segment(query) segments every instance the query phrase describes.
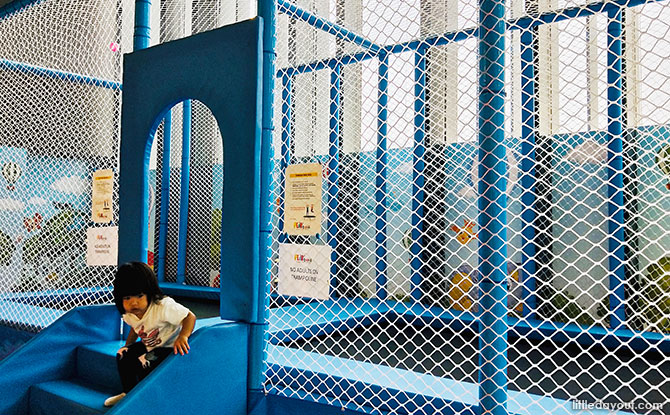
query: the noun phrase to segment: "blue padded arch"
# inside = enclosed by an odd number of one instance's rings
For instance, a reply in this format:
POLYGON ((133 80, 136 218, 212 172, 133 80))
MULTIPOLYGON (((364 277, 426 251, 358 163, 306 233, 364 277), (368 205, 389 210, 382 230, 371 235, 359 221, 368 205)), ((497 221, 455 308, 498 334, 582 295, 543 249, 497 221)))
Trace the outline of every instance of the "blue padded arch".
POLYGON ((123 92, 120 157, 119 221, 119 263, 147 260, 148 223, 148 175, 150 151, 154 135, 161 121, 172 106, 186 99, 196 99, 208 106, 218 123, 223 141, 224 155, 224 175, 223 214, 221 226, 221 318, 254 323, 258 315, 259 253, 260 171, 262 79, 262 18, 253 19, 124 55, 123 92))

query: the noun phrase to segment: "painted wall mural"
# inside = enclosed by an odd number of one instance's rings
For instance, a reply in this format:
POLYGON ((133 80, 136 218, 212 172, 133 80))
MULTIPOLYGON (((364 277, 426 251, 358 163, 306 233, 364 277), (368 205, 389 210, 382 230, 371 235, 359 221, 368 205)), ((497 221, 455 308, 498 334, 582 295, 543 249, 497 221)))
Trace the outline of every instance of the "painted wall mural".
POLYGON ((90 173, 87 164, 79 161, 30 156, 26 150, 0 146, 0 163, 3 183, 0 187, 0 291, 18 291, 68 287, 74 284, 84 284, 82 271, 85 267, 85 231, 87 224, 84 213, 88 211, 90 203, 90 173))

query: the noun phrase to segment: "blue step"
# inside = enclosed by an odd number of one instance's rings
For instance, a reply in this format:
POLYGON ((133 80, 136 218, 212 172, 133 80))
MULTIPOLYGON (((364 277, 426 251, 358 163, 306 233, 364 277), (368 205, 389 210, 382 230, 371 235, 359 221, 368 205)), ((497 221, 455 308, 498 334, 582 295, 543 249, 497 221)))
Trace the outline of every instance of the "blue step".
POLYGON ((77 348, 77 376, 81 379, 93 384, 110 388, 119 392, 123 389, 118 375, 115 355, 117 350, 126 343, 120 340, 107 342, 82 345, 77 348))
POLYGON ((103 414, 107 409, 103 405, 106 398, 119 392, 105 387, 88 383, 80 379, 72 379, 68 380, 59 380, 47 382, 31 386, 30 391, 30 415, 59 415, 63 414, 74 415, 88 415, 103 414))

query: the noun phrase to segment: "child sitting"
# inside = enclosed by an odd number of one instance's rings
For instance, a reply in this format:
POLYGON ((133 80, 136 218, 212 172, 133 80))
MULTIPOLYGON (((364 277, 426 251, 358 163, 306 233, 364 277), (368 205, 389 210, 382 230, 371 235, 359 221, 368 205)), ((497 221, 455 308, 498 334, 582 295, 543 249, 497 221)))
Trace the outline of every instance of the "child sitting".
POLYGON ((131 327, 125 345, 118 350, 116 356, 118 370, 123 388, 123 392, 105 400, 104 406, 113 406, 120 400, 141 380, 146 376, 171 353, 184 355, 188 353, 190 348, 188 341, 195 325, 196 317, 190 310, 164 295, 159 288, 157 279, 152 269, 146 264, 139 262, 130 262, 120 266, 115 276, 113 294, 115 302, 124 322, 131 327), (138 336, 141 341, 137 342, 138 336))

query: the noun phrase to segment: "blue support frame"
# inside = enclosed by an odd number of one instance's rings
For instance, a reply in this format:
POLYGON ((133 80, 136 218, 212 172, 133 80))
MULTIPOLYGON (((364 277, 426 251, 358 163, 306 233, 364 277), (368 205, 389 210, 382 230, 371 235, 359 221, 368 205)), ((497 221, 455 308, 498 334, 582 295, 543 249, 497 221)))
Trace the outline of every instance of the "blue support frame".
POLYGON ((360 35, 354 33, 346 28, 319 17, 305 10, 301 9, 288 1, 282 0, 277 0, 279 12, 288 14, 316 28, 324 31, 339 38, 353 43, 375 52, 379 51, 381 48, 373 42, 360 35))
MULTIPOLYGON (((269 295, 268 290, 272 269, 272 212, 273 206, 272 195, 273 150, 272 146, 274 125, 273 120, 274 80, 276 55, 275 46, 276 6, 276 0, 259 0, 257 6, 258 15, 263 19, 262 34, 263 38, 262 61, 262 126, 260 160, 261 165, 260 174, 260 216, 258 258, 259 279, 255 287, 256 295, 256 318, 250 322, 250 330, 248 380, 248 389, 250 395, 263 392, 265 380, 266 355, 265 346, 267 342, 269 302, 269 295)), ((248 409, 252 409, 250 404, 248 409)))
POLYGON ((410 251, 410 266, 411 270, 410 283, 410 296, 414 302, 419 302, 423 294, 421 289, 422 277, 421 270, 423 265, 421 254, 423 247, 424 199, 425 193, 424 189, 425 181, 424 171, 425 167, 425 161, 426 105, 426 57, 427 47, 422 47, 415 52, 415 95, 414 108, 415 114, 414 123, 415 127, 413 153, 412 190, 411 238, 410 251))
POLYGON ((179 219, 178 244, 177 271, 176 280, 177 284, 185 284, 187 256, 188 222, 188 217, 190 170, 191 126, 192 104, 191 100, 183 100, 182 139, 181 176, 181 181, 179 219))
POLYGON ((609 272, 610 278, 609 287, 612 293, 609 298, 609 305, 611 314, 610 326, 613 330, 624 327, 626 318, 625 311, 625 243, 624 202, 623 159, 622 90, 622 40, 623 27, 622 18, 623 12, 621 8, 608 10, 607 40, 608 46, 607 58, 608 64, 607 76, 608 86, 607 92, 608 102, 608 188, 608 224, 609 272))
POLYGON ((135 17, 133 41, 133 50, 135 51, 148 48, 150 44, 150 36, 151 32, 150 17, 151 0, 135 0, 135 17))
POLYGON ((286 170, 291 161, 291 153, 290 149, 291 133, 292 109, 292 86, 293 76, 285 75, 281 78, 282 82, 282 116, 281 123, 282 127, 281 142, 281 156, 279 176, 279 188, 282 193, 279 197, 280 201, 278 208, 278 216, 279 242, 284 243, 288 240, 288 236, 284 231, 284 220, 285 202, 284 197, 286 180, 285 175, 286 170))
POLYGON ((504 127, 504 87, 505 45, 504 2, 497 0, 480 0, 479 20, 480 24, 479 36, 479 161, 479 241, 480 298, 479 373, 479 405, 482 413, 497 415, 507 415, 508 384, 507 371, 508 326, 507 319, 507 216, 506 174, 507 170, 504 127))
POLYGON ((330 130, 329 141, 329 148, 328 175, 327 179, 328 183, 328 205, 327 228, 327 240, 332 249, 330 273, 331 298, 336 297, 338 278, 338 239, 339 231, 338 227, 339 217, 339 172, 340 126, 341 118, 340 114, 341 88, 341 65, 336 65, 331 69, 330 80, 330 113, 329 126, 330 130))
POLYGON ((163 141, 162 163, 161 174, 161 187, 159 232, 156 267, 155 266, 158 282, 165 282, 165 270, 167 254, 168 223, 169 217, 169 203, 170 173, 171 168, 170 161, 172 122, 171 109, 164 118, 163 141))
MULTIPOLYGON (((376 158, 376 215, 377 297, 386 299, 386 211, 388 68, 388 54, 414 49, 416 62, 415 141, 413 156, 412 256, 411 297, 417 301, 420 297, 421 240, 424 154, 425 150, 425 59, 426 45, 446 44, 475 36, 478 32, 470 29, 446 34, 423 41, 380 47, 357 35, 297 8, 284 0, 259 0, 259 16, 273 19, 266 23, 266 39, 274 30, 275 3, 279 1, 280 11, 291 12, 309 24, 341 38, 366 47, 369 51, 276 72, 282 80, 284 102, 282 106, 282 155, 281 183, 284 184, 283 172, 290 161, 291 84, 293 75, 331 67, 331 133, 329 147, 329 244, 336 244, 338 190, 337 186, 339 139, 340 66, 379 57, 378 144, 376 158)), ((481 257, 490 259, 481 262, 482 311, 481 322, 482 360, 481 409, 502 415, 505 401, 498 399, 506 366, 506 271, 505 160, 502 142, 504 122, 503 113, 504 104, 502 84, 504 61, 504 25, 501 5, 492 0, 482 0, 480 11, 483 26, 480 32, 480 143, 480 204, 481 210, 480 223, 481 257)), ((608 168, 610 274, 610 285, 614 293, 610 298, 613 329, 625 323, 623 283, 623 185, 621 103, 621 5, 643 4, 643 0, 636 0, 632 3, 618 0, 614 2, 602 2, 545 14, 531 19, 525 18, 508 21, 509 30, 532 28, 545 23, 606 12, 610 18, 608 26, 608 108, 609 124, 608 168)), ((524 274, 526 317, 534 318, 535 304, 534 258, 535 248, 532 244, 535 235, 533 206, 535 198, 532 190, 535 184, 534 146, 537 132, 534 119, 535 99, 533 34, 529 31, 522 34, 522 71, 525 81, 522 93, 524 127, 522 133, 523 206, 524 274)), ((274 45, 264 49, 264 101, 272 103, 272 80, 274 75, 274 45)), ((271 116, 264 104, 262 160, 271 162, 269 140, 264 140, 272 131, 271 116)), ((135 38, 136 49, 148 46, 149 28, 136 23, 135 38)), ((249 381, 250 388, 262 386, 262 367, 254 366, 254 372, 261 375, 249 381)), ((136 19, 146 12, 147 21, 149 0, 137 0, 138 8, 136 19)), ((268 182, 263 182, 261 195, 268 197, 272 193, 268 182)), ((262 166, 262 181, 269 177, 268 163, 262 166)), ((279 224, 283 224, 283 205, 279 205, 279 224)), ((257 300, 262 301, 263 288, 259 287, 257 300)), ((270 207, 273 201, 265 200, 261 207, 270 207)), ((270 233, 261 229, 261 241, 270 233)), ((259 348, 250 346, 250 354, 257 353, 259 348)), ((286 242, 286 235, 281 232, 279 241, 286 242)), ((266 266, 260 255, 260 267, 266 266)), ((264 321, 259 310, 259 322, 264 321)))
POLYGON ((5 59, 0 59, 0 69, 9 70, 27 74, 41 76, 47 78, 63 80, 81 85, 92 85, 103 88, 115 90, 122 90, 122 85, 120 82, 112 81, 84 75, 48 68, 13 61, 5 59))
POLYGON ((521 214, 522 226, 522 240, 523 292, 523 313, 526 318, 535 319, 536 307, 536 288, 535 237, 536 233, 534 226, 536 216, 534 207, 536 199, 535 192, 536 177, 535 166, 536 160, 535 155, 536 135, 537 131, 535 123, 536 104, 535 99, 536 90, 535 85, 535 54, 533 48, 536 41, 533 29, 527 29, 521 33, 521 79, 522 85, 521 96, 522 110, 521 169, 523 173, 521 179, 522 194, 521 198, 522 210, 521 214))
MULTIPOLYGON (((393 54, 414 51, 424 47, 439 46, 461 41, 477 36, 477 28, 469 28, 429 37, 425 39, 411 41, 385 46, 376 52, 369 50, 308 63, 279 70, 276 75, 279 79, 285 75, 294 75, 307 73, 328 68, 335 64, 340 63, 346 65, 357 63, 376 58, 383 54, 393 54)), ((578 17, 584 17, 606 12, 621 7, 632 7, 644 4, 657 2, 663 0, 653 0, 649 1, 643 0, 606 0, 601 2, 590 3, 584 6, 576 6, 545 13, 538 16, 517 18, 505 21, 505 25, 508 31, 517 30, 522 30, 540 26, 549 23, 556 23, 561 21, 578 17)))
POLYGON ((388 97, 388 71, 389 67, 387 54, 381 54, 379 61, 378 100, 378 128, 376 153, 375 200, 375 241, 376 295, 380 300, 385 300, 388 295, 386 286, 387 282, 387 249, 386 245, 388 237, 387 232, 387 211, 386 207, 387 201, 387 191, 386 187, 388 166, 387 137, 388 97))

